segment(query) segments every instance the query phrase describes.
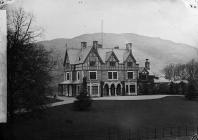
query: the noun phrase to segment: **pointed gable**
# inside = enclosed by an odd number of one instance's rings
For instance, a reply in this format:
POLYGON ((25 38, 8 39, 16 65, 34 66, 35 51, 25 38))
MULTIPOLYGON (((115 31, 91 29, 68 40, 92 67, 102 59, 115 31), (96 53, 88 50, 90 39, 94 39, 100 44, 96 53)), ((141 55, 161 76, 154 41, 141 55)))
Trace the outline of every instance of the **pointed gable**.
POLYGON ((63 66, 67 65, 66 64, 66 63, 70 63, 69 60, 67 49, 66 49, 64 61, 63 66))
POLYGON ((97 50, 98 49, 96 49, 93 47, 89 47, 90 49, 86 51, 87 52, 83 54, 85 55, 82 55, 83 60, 82 58, 81 63, 85 63, 85 62, 88 58, 89 57, 93 57, 94 54, 94 58, 95 57, 101 62, 99 63, 103 63, 103 62, 97 50))
POLYGON ((123 58, 124 60, 124 64, 127 60, 128 61, 135 63, 136 63, 136 59, 134 57, 132 53, 132 51, 128 51, 123 57, 125 58, 123 58))
POLYGON ((139 73, 144 74, 149 74, 148 70, 144 67, 140 67, 139 69, 139 73))
POLYGON ((105 62, 110 61, 114 61, 119 62, 118 58, 117 57, 114 52, 115 51, 109 51, 111 52, 106 52, 106 57, 105 62))
POLYGON ((80 51, 80 49, 72 48, 68 48, 70 49, 66 49, 64 61, 64 67, 66 63, 66 62, 70 64, 75 64, 76 62, 76 58, 78 55, 80 51))

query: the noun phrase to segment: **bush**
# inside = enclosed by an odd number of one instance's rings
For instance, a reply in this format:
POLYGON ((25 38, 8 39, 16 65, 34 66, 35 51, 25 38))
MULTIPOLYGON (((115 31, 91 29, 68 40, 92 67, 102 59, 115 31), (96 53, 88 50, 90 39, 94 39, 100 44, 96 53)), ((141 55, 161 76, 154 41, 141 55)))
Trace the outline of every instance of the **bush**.
POLYGON ((79 96, 78 94, 77 98, 76 96, 77 100, 75 101, 74 102, 74 109, 77 110, 87 110, 91 107, 92 101, 91 97, 87 95, 85 95, 82 91, 79 96))
POLYGON ((196 88, 194 83, 196 83, 191 81, 188 86, 188 91, 185 97, 189 100, 191 100, 196 97, 196 88))
POLYGON ((76 98, 78 100, 74 101, 74 109, 77 110, 86 110, 90 109, 90 108, 92 104, 92 100, 90 96, 88 95, 87 90, 87 84, 86 77, 83 78, 82 91, 80 92, 80 96, 79 94, 76 98))

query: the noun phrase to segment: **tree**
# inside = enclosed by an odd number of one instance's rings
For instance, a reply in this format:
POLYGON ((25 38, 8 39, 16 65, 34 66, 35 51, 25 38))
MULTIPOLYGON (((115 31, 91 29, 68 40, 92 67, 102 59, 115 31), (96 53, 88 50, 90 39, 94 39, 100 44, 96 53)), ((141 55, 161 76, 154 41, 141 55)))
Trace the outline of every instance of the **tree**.
POLYGON ((50 72, 53 68, 54 62, 51 56, 51 51, 46 51, 42 45, 36 43, 36 40, 41 34, 40 30, 34 29, 32 24, 33 22, 33 16, 27 13, 21 8, 17 9, 8 12, 8 20, 7 53, 7 68, 8 72, 7 76, 8 82, 8 96, 7 94, 8 102, 8 117, 10 116, 12 120, 14 111, 21 109, 32 110, 40 108, 44 104, 45 100, 45 92, 48 87, 49 83, 51 79, 50 72))
POLYGON ((78 100, 74 101, 74 109, 79 110, 86 110, 90 108, 92 104, 92 100, 90 96, 88 95, 87 88, 87 78, 85 77, 84 76, 82 86, 80 94, 75 98, 78 100))
MULTIPOLYGON (((164 73, 166 78, 168 78, 170 80, 187 80, 189 81, 188 88, 188 92, 186 94, 187 99, 191 99, 197 95, 198 93, 198 88, 197 90, 198 84, 198 62, 193 59, 189 62, 185 64, 171 64, 165 67, 163 70, 164 73)), ((186 92, 185 91, 184 83, 181 83, 182 93, 186 92)), ((177 90, 177 86, 179 86, 180 85, 175 85, 174 87, 173 85, 173 90, 177 90)))
POLYGON ((165 78, 171 80, 175 79, 174 78, 174 71, 175 65, 174 64, 170 64, 166 66, 162 71, 165 75, 165 78))

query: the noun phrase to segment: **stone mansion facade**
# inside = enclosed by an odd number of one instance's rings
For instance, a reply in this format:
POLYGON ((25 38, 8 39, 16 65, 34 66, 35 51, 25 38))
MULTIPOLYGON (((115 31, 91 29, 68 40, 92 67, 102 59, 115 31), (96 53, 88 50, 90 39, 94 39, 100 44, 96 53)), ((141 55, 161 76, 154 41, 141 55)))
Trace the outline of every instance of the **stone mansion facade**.
POLYGON ((87 77, 87 87, 89 95, 94 96, 115 96, 134 95, 139 95, 138 84, 138 79, 141 78, 140 82, 141 81, 146 81, 149 75, 150 66, 150 62, 146 58, 145 67, 140 68, 135 59, 133 55, 132 47, 132 43, 127 43, 125 49, 120 49, 119 47, 109 48, 103 48, 97 41, 93 41, 93 45, 87 47, 87 42, 81 42, 81 48, 67 48, 66 50, 64 62, 64 81, 59 84, 59 95, 71 96, 75 96, 79 94, 81 90, 82 80, 83 82, 83 77, 87 77), (142 72, 140 75, 140 71, 142 72))

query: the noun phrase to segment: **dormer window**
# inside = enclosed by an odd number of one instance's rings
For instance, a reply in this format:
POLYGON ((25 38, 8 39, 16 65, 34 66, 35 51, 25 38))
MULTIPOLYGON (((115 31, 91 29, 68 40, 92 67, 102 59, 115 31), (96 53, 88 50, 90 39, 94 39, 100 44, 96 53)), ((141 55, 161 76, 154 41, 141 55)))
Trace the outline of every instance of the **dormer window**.
POLYGON ((90 66, 95 66, 96 64, 96 62, 94 61, 90 61, 90 66))
POLYGON ((70 73, 68 71, 66 74, 66 80, 70 80, 70 73))
POLYGON ((110 61, 110 65, 111 67, 115 67, 116 63, 115 61, 110 61))
POLYGON ((131 62, 127 62, 127 65, 128 67, 132 67, 133 63, 131 62))

